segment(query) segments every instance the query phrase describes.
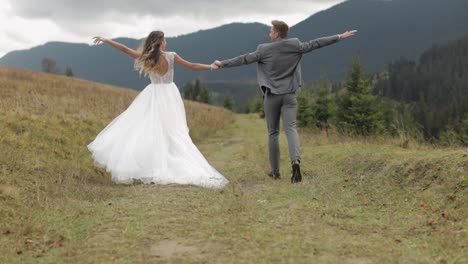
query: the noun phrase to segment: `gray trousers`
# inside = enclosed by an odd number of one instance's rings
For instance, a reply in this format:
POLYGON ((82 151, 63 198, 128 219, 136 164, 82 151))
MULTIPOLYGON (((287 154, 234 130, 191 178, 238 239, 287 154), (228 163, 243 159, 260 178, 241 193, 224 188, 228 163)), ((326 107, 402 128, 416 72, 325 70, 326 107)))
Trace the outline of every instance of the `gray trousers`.
POLYGON ((296 127, 297 101, 295 93, 284 94, 278 95, 270 93, 267 88, 266 94, 264 96, 264 105, 265 117, 267 124, 269 139, 269 158, 271 169, 275 172, 279 172, 280 162, 279 133, 280 116, 282 117, 284 129, 287 137, 290 159, 292 163, 295 160, 300 161, 299 139, 296 127))

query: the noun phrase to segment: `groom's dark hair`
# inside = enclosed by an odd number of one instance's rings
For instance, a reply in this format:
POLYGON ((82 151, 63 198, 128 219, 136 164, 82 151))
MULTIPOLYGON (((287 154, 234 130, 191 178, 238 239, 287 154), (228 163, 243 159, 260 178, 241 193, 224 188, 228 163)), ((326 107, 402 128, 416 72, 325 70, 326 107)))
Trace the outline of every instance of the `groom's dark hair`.
POLYGON ((280 37, 283 38, 287 38, 288 34, 289 27, 285 22, 276 20, 274 20, 270 23, 272 24, 275 31, 278 32, 280 37))

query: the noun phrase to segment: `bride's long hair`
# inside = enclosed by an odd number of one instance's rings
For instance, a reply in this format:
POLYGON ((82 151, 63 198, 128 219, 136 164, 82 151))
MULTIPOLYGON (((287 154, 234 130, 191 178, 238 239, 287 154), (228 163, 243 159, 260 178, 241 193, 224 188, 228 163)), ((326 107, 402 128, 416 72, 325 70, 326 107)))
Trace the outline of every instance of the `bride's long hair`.
POLYGON ((160 66, 160 62, 159 58, 161 54, 160 47, 164 41, 164 33, 161 31, 152 31, 144 41, 143 41, 138 49, 138 53, 141 54, 139 58, 135 60, 134 68, 139 71, 140 75, 144 72, 145 76, 151 72, 157 72, 160 66))

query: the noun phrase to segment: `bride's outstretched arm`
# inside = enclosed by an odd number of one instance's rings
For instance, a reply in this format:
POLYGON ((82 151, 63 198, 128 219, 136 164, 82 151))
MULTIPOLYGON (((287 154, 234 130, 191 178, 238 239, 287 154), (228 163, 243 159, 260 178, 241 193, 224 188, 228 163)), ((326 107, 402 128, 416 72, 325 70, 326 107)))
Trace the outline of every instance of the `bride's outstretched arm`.
POLYGON ((118 42, 108 39, 98 36, 97 36, 93 38, 95 44, 100 44, 98 43, 103 42, 109 44, 115 48, 123 52, 136 59, 141 55, 136 51, 118 42))
POLYGON ((180 65, 190 69, 197 70, 217 69, 219 69, 219 67, 213 63, 214 64, 207 64, 193 63, 185 60, 177 54, 176 54, 174 58, 174 62, 180 65))

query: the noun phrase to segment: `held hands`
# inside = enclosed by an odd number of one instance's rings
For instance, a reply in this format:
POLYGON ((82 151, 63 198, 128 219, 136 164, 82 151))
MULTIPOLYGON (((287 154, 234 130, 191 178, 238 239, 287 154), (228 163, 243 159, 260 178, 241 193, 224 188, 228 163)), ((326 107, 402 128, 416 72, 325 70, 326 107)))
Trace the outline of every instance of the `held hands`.
POLYGON ((356 34, 357 30, 350 30, 352 31, 347 31, 344 33, 340 34, 340 39, 344 39, 349 37, 355 35, 355 32, 356 34))
POLYGON ((221 68, 222 66, 221 62, 217 60, 215 60, 210 66, 211 70, 217 70, 221 68))
POLYGON ((210 70, 218 70, 220 67, 214 63, 210 64, 210 70))

